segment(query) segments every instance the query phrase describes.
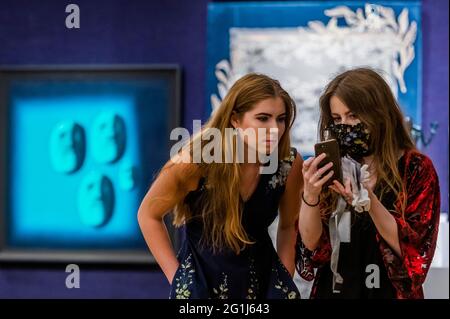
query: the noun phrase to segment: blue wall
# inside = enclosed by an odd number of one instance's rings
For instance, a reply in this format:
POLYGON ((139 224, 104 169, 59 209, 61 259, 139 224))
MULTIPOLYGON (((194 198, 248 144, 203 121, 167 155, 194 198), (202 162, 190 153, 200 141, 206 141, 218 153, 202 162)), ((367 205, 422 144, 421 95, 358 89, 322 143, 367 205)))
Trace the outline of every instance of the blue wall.
MULTIPOLYGON (((179 63, 183 70, 183 87, 184 126, 190 129, 193 119, 204 119, 205 84, 206 10, 207 0, 185 1, 181 0, 149 1, 102 0, 90 1, 86 0, 64 1, 52 0, 40 1, 9 0, 0 2, 0 64, 24 65, 28 64, 155 63, 179 63), (64 22, 66 17, 65 8, 68 3, 77 3, 81 10, 81 28, 70 30, 65 28, 64 22)), ((0 298, 14 297, 49 298, 55 297, 140 298, 164 298, 168 296, 169 286, 158 269, 149 269, 120 267, 100 268, 81 266, 81 288, 68 290, 65 286, 65 265, 35 266, 0 265, 0 298)), ((424 59, 423 122, 426 124, 434 120, 439 120, 440 128, 436 139, 425 152, 431 156, 441 177, 445 176, 447 183, 441 183, 444 204, 443 209, 448 212, 448 173, 448 0, 423 0, 423 49, 424 59)))

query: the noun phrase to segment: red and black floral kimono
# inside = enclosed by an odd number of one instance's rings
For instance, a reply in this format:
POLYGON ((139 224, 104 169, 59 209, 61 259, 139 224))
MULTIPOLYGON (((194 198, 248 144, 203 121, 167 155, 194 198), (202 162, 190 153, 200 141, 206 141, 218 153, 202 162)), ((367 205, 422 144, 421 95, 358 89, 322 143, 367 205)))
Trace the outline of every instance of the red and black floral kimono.
MULTIPOLYGON (((381 202, 392 214, 397 222, 399 239, 402 257, 397 256, 396 254, 379 234, 368 213, 352 213, 351 236, 350 243, 341 243, 339 256, 338 269, 344 280, 340 293, 333 293, 332 284, 333 275, 330 268, 331 247, 327 222, 323 224, 323 231, 318 248, 310 252, 303 244, 299 235, 297 243, 297 250, 296 267, 301 277, 310 281, 315 279, 311 293, 311 298, 381 298, 416 299, 423 298, 423 291, 422 286, 431 264, 435 249, 438 231, 440 211, 440 197, 438 177, 431 161, 427 156, 415 150, 408 150, 400 159, 398 165, 400 174, 406 186, 406 194, 407 198, 404 218, 402 217, 399 200, 391 193, 383 195, 381 202), (367 284, 366 280, 374 268, 367 265, 376 265, 379 270, 379 280, 374 287, 367 284), (318 272, 313 273, 316 267, 318 272)), ((373 191, 380 199, 380 187, 373 191)))

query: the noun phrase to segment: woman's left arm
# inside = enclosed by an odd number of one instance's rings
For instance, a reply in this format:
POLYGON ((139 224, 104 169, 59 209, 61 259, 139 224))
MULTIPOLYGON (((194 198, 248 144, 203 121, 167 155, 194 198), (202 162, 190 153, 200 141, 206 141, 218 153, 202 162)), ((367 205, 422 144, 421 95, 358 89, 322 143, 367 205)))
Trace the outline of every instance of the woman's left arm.
POLYGON ((430 159, 422 154, 416 154, 407 165, 406 181, 406 205, 403 215, 399 206, 392 215, 396 222, 399 243, 401 254, 397 256, 388 250, 393 247, 384 237, 379 239, 380 247, 389 276, 392 282, 397 288, 399 298, 422 298, 421 288, 432 262, 436 246, 440 213, 440 193, 438 176, 430 159))
POLYGON ((402 256, 399 239, 397 222, 393 216, 383 205, 379 200, 372 190, 368 189, 369 197, 371 201, 371 207, 369 211, 369 215, 370 215, 378 232, 397 255, 397 256, 401 257, 402 256))
MULTIPOLYGON (((425 279, 433 258, 435 250, 439 225, 440 207, 440 193, 438 176, 430 159, 421 153, 415 153, 409 156, 405 166, 406 186, 406 206, 403 213, 401 207, 396 205, 395 211, 388 211, 372 193, 371 196, 371 208, 369 213, 378 231, 377 239, 380 245, 381 252, 389 277, 396 288, 399 298, 417 298, 422 295, 420 289, 425 279)), ((349 197, 348 188, 335 184, 333 188, 345 197, 349 197)), ((374 184, 375 179, 364 186, 370 190, 374 184)))
POLYGON ((292 276, 294 275, 295 267, 295 248, 297 236, 297 223, 300 206, 301 193, 303 189, 302 167, 303 161, 301 156, 297 153, 296 157, 293 163, 289 174, 287 178, 285 190, 280 201, 279 210, 280 211, 279 218, 276 245, 277 243, 277 252, 282 262, 292 276))

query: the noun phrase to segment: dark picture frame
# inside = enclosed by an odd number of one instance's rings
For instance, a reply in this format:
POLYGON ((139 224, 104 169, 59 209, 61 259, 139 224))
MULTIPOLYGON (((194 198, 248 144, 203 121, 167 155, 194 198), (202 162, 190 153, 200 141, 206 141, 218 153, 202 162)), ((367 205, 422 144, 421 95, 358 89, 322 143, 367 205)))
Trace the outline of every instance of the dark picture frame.
MULTIPOLYGON (((106 249, 101 247, 89 248, 89 242, 85 246, 69 245, 65 248, 64 244, 53 247, 42 247, 38 245, 30 247, 12 245, 9 239, 11 235, 11 218, 14 213, 12 209, 10 183, 15 178, 11 170, 12 165, 10 151, 12 141, 11 112, 11 85, 17 81, 50 81, 55 82, 71 80, 82 82, 89 81, 93 83, 107 79, 111 82, 118 81, 131 81, 135 83, 154 79, 161 80, 168 85, 167 89, 168 95, 166 108, 159 111, 164 113, 166 121, 165 125, 166 131, 157 136, 153 143, 158 143, 161 150, 166 154, 166 158, 153 167, 151 171, 142 174, 139 198, 143 196, 161 167, 169 157, 170 147, 176 142, 168 140, 172 129, 181 125, 181 68, 177 65, 167 64, 161 65, 145 64, 143 65, 50 65, 28 66, 0 66, 0 231, 0 263, 12 262, 16 263, 35 262, 96 263, 129 264, 154 264, 155 260, 145 245, 141 245, 137 248, 118 248, 110 247, 106 249)), ((178 247, 178 237, 177 232, 171 224, 171 217, 167 215, 166 224, 175 247, 178 247)), ((134 232, 133 236, 139 236, 143 243, 142 233, 134 232)), ((136 213, 129 215, 137 223, 136 213)), ((146 103, 151 107, 151 103, 146 103)))

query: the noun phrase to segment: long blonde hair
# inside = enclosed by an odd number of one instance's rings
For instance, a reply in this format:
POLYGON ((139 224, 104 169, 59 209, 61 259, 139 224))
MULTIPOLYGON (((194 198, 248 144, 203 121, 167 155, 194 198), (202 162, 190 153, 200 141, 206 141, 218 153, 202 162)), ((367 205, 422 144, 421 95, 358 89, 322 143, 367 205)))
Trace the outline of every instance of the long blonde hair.
MULTIPOLYGON (((200 162, 197 167, 200 168, 201 175, 205 177, 205 189, 199 211, 192 211, 192 207, 186 203, 184 198, 175 206, 174 226, 181 226, 189 220, 198 217, 203 221, 204 229, 202 241, 215 251, 227 247, 238 253, 247 245, 252 243, 241 223, 242 205, 240 194, 241 173, 239 164, 235 159, 230 163, 225 163, 224 159, 227 152, 236 154, 237 136, 226 134, 226 129, 233 128, 231 118, 234 113, 239 119, 257 103, 268 98, 281 98, 285 106, 286 115, 285 120, 286 127, 278 145, 278 158, 284 158, 288 156, 290 151, 290 130, 296 115, 296 104, 286 91, 281 87, 279 82, 265 75, 252 73, 244 76, 234 83, 218 109, 215 111, 199 133, 193 135, 187 145, 192 160, 196 145, 204 145, 210 142, 212 137, 208 133, 213 127, 219 130, 222 138, 221 163, 208 163, 200 162)), ((187 170, 186 174, 192 173, 187 170)))
MULTIPOLYGON (((389 86, 377 72, 367 68, 357 68, 338 75, 329 83, 319 100, 320 108, 319 135, 321 140, 324 140, 324 130, 333 121, 330 108, 330 100, 332 96, 337 96, 367 127, 370 133, 370 143, 369 148, 372 152, 377 176, 377 186, 382 185, 380 196, 380 201, 385 193, 392 190, 399 201, 403 216, 405 208, 406 191, 398 169, 398 155, 401 150, 416 150, 415 146, 407 129, 402 112, 389 86)), ((337 196, 327 189, 321 193, 322 211, 323 218, 327 219, 331 211, 335 209, 337 196)))

